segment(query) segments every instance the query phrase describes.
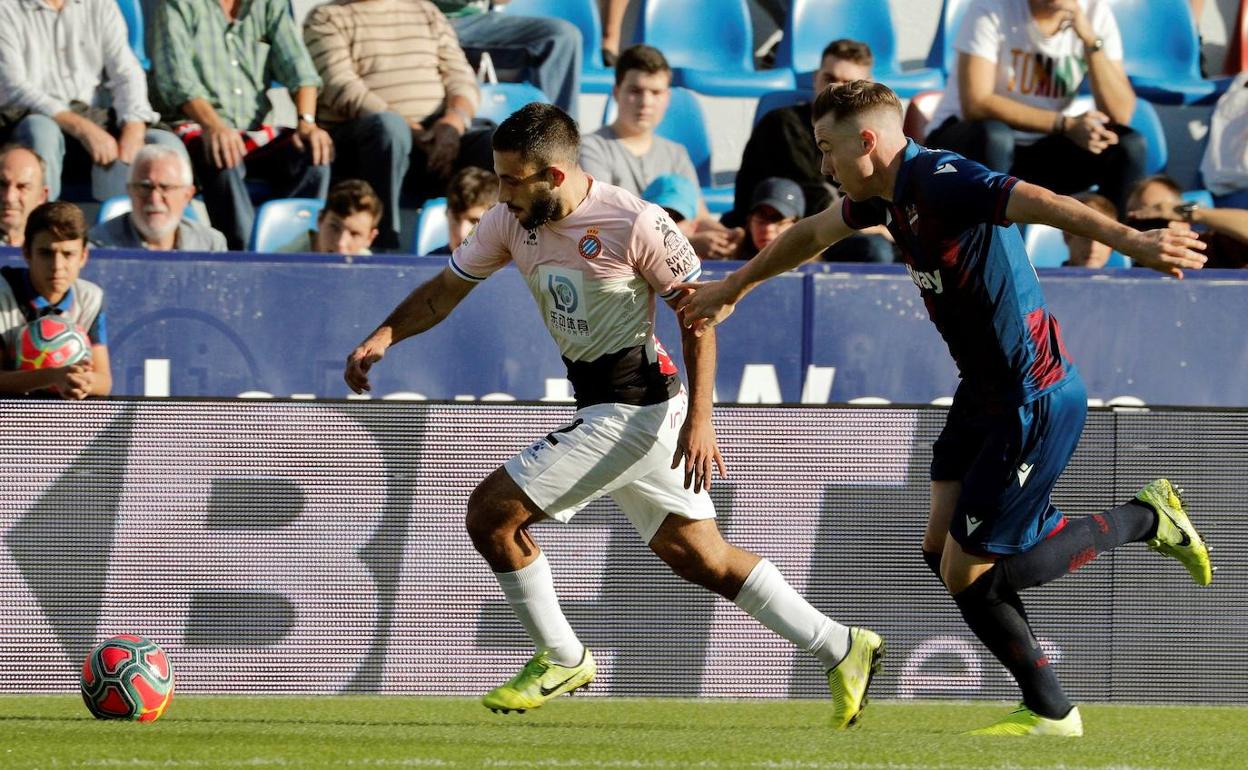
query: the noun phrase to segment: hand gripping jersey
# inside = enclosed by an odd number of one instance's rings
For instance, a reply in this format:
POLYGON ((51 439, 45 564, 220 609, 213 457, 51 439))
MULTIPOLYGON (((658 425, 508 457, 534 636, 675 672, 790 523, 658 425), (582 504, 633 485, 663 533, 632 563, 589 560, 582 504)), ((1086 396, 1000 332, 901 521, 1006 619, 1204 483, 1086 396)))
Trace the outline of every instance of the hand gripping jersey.
POLYGON ((944 338, 964 380, 981 400, 1004 405, 1022 405, 1059 386, 1074 374, 1074 367, 1063 345, 1057 320, 1049 313, 1019 232, 1004 216, 1016 178, 990 170, 953 152, 929 150, 910 141, 905 149, 891 202, 878 197, 858 202, 844 198, 842 211, 845 222, 856 230, 882 223, 894 237, 913 282, 919 287, 930 316, 944 338))
POLYGON ((677 368, 654 335, 655 295, 670 299, 675 283, 695 279, 701 272, 700 261, 685 237, 663 210, 620 189, 592 179, 587 197, 570 215, 532 230, 526 230, 504 204, 494 205, 449 260, 450 268, 465 281, 480 282, 513 260, 538 304, 544 322, 559 347, 580 408, 596 403, 655 404, 671 398, 681 389, 677 368))

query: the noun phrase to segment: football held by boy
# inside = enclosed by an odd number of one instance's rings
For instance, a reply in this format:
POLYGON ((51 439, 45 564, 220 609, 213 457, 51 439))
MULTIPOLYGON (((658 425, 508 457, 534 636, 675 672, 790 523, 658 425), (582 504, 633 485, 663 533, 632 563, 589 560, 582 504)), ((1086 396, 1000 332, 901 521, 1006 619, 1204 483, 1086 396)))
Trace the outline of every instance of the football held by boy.
POLYGON ((676 367, 652 333, 657 295, 672 304, 677 283, 697 278, 702 266, 685 237, 662 209, 620 189, 591 178, 578 166, 580 134, 574 121, 555 106, 531 103, 505 120, 493 136, 494 165, 500 181, 499 199, 454 253, 442 273, 414 290, 348 358, 344 379, 356 393, 369 389, 368 372, 392 344, 437 325, 479 283, 511 261, 519 268, 564 359, 578 404, 574 419, 517 454, 478 485, 468 501, 466 527, 474 545, 490 566, 509 604, 536 645, 536 653, 515 677, 485 695, 483 704, 495 711, 525 711, 588 684, 596 674, 595 662, 562 613, 547 559, 530 532, 531 525, 546 519, 566 522, 593 499, 610 494, 647 544, 678 575, 731 600, 770 629, 816 657, 827 671, 833 702, 831 722, 837 729, 856 722, 865 703, 867 687, 883 653, 881 638, 867 629, 847 628, 826 617, 802 598, 769 561, 726 542, 718 530, 708 490, 715 469, 725 472, 711 421, 715 336, 683 334, 682 344, 690 383, 687 394, 676 367))
POLYGON ((1063 345, 1057 321, 1049 312, 1015 223, 1043 223, 1109 244, 1144 266, 1177 276, 1204 263, 1200 242, 1186 226, 1139 233, 1069 198, 986 168, 953 153, 925 149, 903 136, 901 102, 887 87, 865 80, 826 88, 814 103, 813 125, 826 173, 839 181, 845 194, 843 202, 793 225, 746 265, 718 282, 679 285, 678 311, 684 327, 705 332, 729 317, 736 303, 758 284, 799 265, 860 228, 887 226, 962 376, 944 428, 933 448, 930 518, 923 542, 923 558, 946 586, 971 630, 1014 676, 1023 692, 1023 707, 977 734, 1081 736, 1081 716, 1064 694, 1029 625, 1017 592, 1071 572, 1103 551, 1137 540, 1183 563, 1200 586, 1212 580, 1208 553, 1169 481, 1156 479, 1125 504, 1101 514, 1068 522, 1050 500, 1050 492, 1077 445, 1087 410, 1085 388, 1063 345))

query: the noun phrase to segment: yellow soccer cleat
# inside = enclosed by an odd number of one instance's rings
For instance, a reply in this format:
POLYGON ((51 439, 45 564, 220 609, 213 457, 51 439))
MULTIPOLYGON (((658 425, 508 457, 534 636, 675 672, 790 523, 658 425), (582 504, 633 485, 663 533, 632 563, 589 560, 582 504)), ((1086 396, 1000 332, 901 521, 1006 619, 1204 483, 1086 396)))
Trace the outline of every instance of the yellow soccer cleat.
POLYGON ((873 676, 880 670, 884 653, 884 643, 879 635, 867 629, 850 628, 850 647, 844 659, 834 668, 828 671, 828 681, 833 703, 832 725, 836 729, 843 729, 857 723, 868 701, 867 692, 873 676))
POLYGON ((522 712, 538 708, 556 696, 588 686, 596 674, 596 665, 589 649, 585 648, 581 661, 576 666, 568 667, 549 662, 547 651, 540 651, 526 663, 519 673, 506 683, 490 691, 482 699, 483 705, 497 713, 522 712))
POLYGON ((1158 479, 1148 484, 1136 495, 1136 499, 1152 508, 1158 515, 1158 528, 1153 537, 1147 541, 1148 546, 1159 553, 1174 558, 1182 563, 1198 585, 1208 586, 1212 579, 1212 569, 1207 546, 1190 521, 1178 492, 1167 479, 1158 479))
POLYGON ((1064 737, 1081 737, 1083 733, 1082 721, 1077 707, 1072 707, 1066 716, 1060 719, 1052 719, 1040 716, 1030 709, 1022 705, 995 724, 964 733, 971 736, 1041 736, 1064 737))

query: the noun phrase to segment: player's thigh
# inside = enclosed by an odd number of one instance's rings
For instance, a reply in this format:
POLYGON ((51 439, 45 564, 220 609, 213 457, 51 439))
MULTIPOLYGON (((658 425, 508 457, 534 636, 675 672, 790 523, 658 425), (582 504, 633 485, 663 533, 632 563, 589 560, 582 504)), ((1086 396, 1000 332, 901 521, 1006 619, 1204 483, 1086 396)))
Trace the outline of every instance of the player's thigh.
POLYGON ((939 553, 943 551, 953 515, 961 492, 962 481, 931 481, 929 517, 925 531, 922 547, 924 551, 939 553))
POLYGON ((473 491, 469 498, 467 514, 467 527, 474 533, 495 530, 512 530, 528 526, 544 518, 545 514, 516 483, 503 467, 499 467, 484 479, 473 491))
POLYGON ((659 442, 656 435, 658 416, 646 411, 655 407, 636 407, 618 404, 598 404, 578 411, 571 422, 555 429, 508 460, 503 469, 540 510, 553 519, 566 522, 586 505, 601 495, 632 481, 650 470, 649 460, 659 442))
POLYGON ((650 473, 612 491, 611 496, 644 541, 650 543, 669 515, 689 520, 715 519, 715 508, 706 489, 696 492, 684 486, 684 475, 681 469, 670 469, 670 453, 661 467, 653 468, 650 473))
POLYGON ((950 527, 950 534, 969 553, 1004 555, 1026 551, 1053 532, 1062 521, 1062 514, 1051 502, 1052 490, 1076 448, 1086 415, 1086 392, 1077 375, 1057 389, 1001 417, 986 437, 980 452, 965 476, 950 527))

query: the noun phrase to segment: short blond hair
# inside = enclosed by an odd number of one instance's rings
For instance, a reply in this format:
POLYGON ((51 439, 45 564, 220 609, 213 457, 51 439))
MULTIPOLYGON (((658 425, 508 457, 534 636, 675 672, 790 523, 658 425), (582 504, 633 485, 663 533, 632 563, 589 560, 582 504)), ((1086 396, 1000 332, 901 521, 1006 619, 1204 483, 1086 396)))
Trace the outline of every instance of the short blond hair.
POLYGON ((894 110, 899 120, 903 114, 900 100, 892 90, 881 83, 865 80, 856 80, 845 83, 829 85, 816 97, 812 110, 812 122, 817 123, 830 113, 837 122, 881 107, 894 110))

